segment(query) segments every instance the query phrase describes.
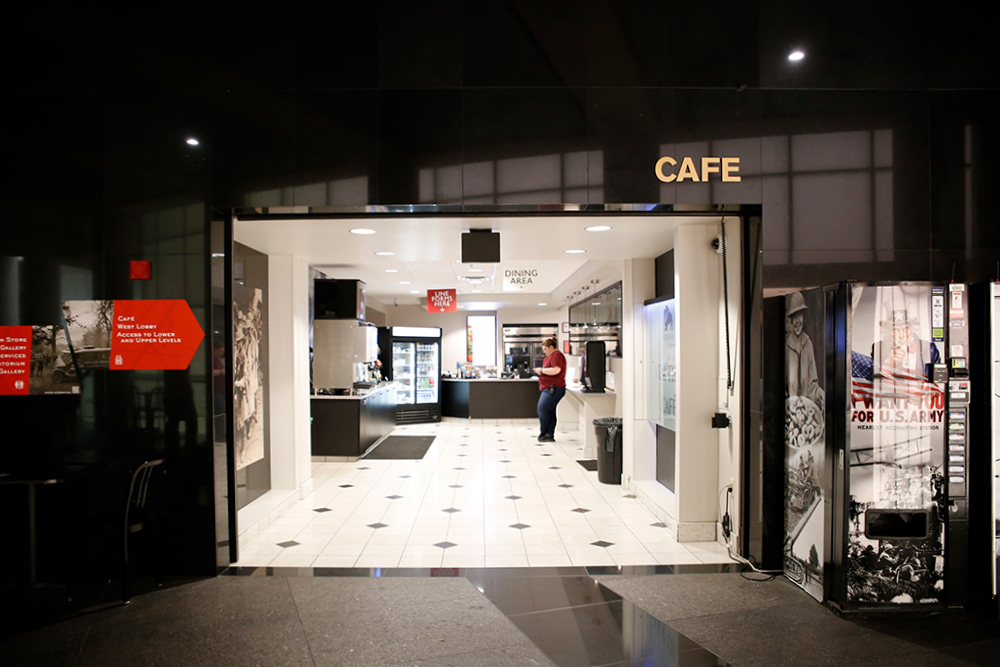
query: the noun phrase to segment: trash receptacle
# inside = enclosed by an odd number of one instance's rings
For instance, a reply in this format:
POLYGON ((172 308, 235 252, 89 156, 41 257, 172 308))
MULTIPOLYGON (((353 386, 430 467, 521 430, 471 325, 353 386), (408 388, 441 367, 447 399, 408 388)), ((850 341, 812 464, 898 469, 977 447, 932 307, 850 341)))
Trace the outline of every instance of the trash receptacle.
POLYGON ((621 484, 622 468, 622 419, 615 417, 606 417, 593 420, 597 437, 598 449, 597 469, 599 482, 607 484, 621 484))

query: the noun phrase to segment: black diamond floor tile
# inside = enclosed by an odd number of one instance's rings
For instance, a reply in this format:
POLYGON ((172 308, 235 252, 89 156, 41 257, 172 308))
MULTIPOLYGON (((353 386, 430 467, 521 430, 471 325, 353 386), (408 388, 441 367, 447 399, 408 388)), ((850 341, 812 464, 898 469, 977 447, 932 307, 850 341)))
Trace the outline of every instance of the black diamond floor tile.
POLYGON ((572 510, 571 511, 582 514, 590 512, 591 510, 585 508, 579 507, 572 510))
POLYGON ((376 522, 378 523, 368 524, 368 527, 372 528, 377 530, 378 529, 385 527, 388 525, 380 522, 376 522))
POLYGON ((317 508, 313 510, 314 512, 321 513, 332 511, 331 509, 324 507, 320 507, 322 508, 317 508))
POLYGON ((509 526, 509 527, 521 530, 522 530, 527 528, 531 526, 526 524, 521 523, 517 523, 509 526))
POLYGON ((442 549, 447 549, 452 547, 459 546, 457 544, 445 541, 434 544, 433 546, 438 547, 442 549))
POLYGON ((517 500, 523 498, 520 496, 515 495, 512 495, 505 497, 506 499, 513 500, 517 500))
POLYGON ((592 543, 590 545, 606 548, 613 545, 615 543, 608 542, 603 540, 599 540, 592 543))
POLYGON ((288 541, 277 543, 277 545, 283 548, 287 548, 301 544, 296 541, 292 540, 288 540, 288 541))
POLYGON ((442 510, 442 512, 449 513, 454 513, 459 512, 462 510, 453 507, 451 508, 447 508, 442 510))
POLYGON ((389 495, 391 496, 386 496, 387 499, 394 500, 402 498, 402 496, 398 495, 389 495))

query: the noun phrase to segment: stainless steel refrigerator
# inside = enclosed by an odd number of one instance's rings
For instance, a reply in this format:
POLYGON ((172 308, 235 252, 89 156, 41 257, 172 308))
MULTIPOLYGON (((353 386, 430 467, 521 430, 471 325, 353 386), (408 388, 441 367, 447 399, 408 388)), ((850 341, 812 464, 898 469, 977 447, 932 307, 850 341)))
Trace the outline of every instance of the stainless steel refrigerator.
POLYGON ((440 388, 441 366, 441 329, 432 327, 398 327, 380 328, 379 337, 380 358, 386 378, 396 383, 397 406, 396 424, 438 422, 441 418, 441 397, 440 388))

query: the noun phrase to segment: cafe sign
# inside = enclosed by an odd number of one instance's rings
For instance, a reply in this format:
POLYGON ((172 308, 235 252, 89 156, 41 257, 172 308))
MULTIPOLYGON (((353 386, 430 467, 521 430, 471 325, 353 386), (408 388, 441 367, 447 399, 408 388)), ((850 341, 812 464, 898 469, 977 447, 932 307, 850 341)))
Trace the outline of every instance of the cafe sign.
POLYGON ((723 182, 742 182, 739 173, 740 157, 703 157, 697 160, 691 157, 683 157, 678 160, 670 156, 662 156, 655 164, 655 173, 657 178, 664 183, 689 181, 694 182, 707 182, 711 180, 713 175, 723 182))

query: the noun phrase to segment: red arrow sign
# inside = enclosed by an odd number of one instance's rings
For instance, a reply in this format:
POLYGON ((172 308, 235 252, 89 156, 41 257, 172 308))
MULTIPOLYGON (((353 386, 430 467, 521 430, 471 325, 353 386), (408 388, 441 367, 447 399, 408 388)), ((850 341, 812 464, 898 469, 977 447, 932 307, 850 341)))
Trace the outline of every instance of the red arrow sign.
POLYGON ((188 367, 203 338, 204 333, 185 300, 118 300, 114 301, 110 370, 182 370, 188 367))

